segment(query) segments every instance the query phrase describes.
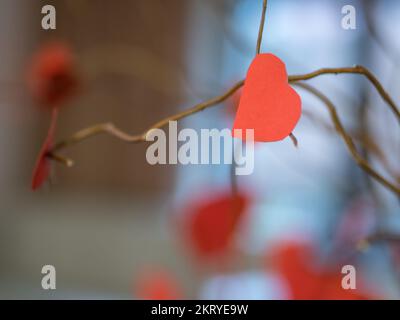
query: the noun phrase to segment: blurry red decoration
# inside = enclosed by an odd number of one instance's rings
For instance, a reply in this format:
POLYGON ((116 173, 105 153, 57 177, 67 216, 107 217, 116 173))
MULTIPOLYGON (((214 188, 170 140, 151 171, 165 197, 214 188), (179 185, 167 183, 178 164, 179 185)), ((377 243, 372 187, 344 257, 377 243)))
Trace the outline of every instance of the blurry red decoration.
MULTIPOLYGON (((315 260, 314 253, 311 246, 303 243, 288 242, 282 244, 275 248, 274 253, 271 257, 275 266, 288 283, 291 293, 291 299, 300 300, 358 300, 373 299, 369 295, 361 293, 358 288, 354 290, 344 290, 341 285, 343 275, 340 268, 329 269, 315 266, 315 260)), ((357 279, 357 286, 361 282, 357 279)))
POLYGON ((242 133, 238 135, 233 131, 234 136, 238 138, 245 139, 245 129, 254 129, 254 140, 261 142, 269 142, 281 140, 285 138, 292 132, 300 117, 301 113, 301 101, 300 97, 296 92, 288 83, 288 78, 285 65, 279 58, 271 54, 258 54, 251 64, 247 74, 234 124, 232 129, 241 129, 242 133))
POLYGON ((234 197, 230 192, 226 194, 217 195, 211 195, 207 200, 199 201, 191 205, 187 211, 187 223, 186 227, 189 234, 189 241, 192 248, 199 257, 203 259, 221 257, 227 254, 235 234, 238 225, 243 215, 246 211, 249 202, 247 197, 242 194, 238 194, 234 197))
POLYGON ((50 127, 48 131, 47 136, 43 144, 39 153, 33 173, 31 187, 34 190, 38 189, 47 179, 50 173, 50 160, 47 155, 52 146, 53 142, 58 113, 58 109, 54 108, 52 112, 51 121, 50 127))
POLYGON ((180 287, 178 283, 174 277, 169 273, 165 271, 147 271, 149 272, 142 273, 136 284, 135 290, 136 298, 144 300, 173 300, 182 299, 182 292, 180 287))
POLYGON ((73 55, 70 49, 64 43, 53 43, 43 46, 34 56, 28 69, 28 86, 34 98, 39 104, 52 110, 50 127, 37 159, 32 178, 31 186, 34 191, 42 186, 49 176, 50 170, 50 160, 48 157, 48 153, 52 147, 59 108, 75 91, 77 84, 77 77, 75 71, 75 63, 73 55))
POLYGON ((73 94, 77 86, 77 77, 75 71, 75 61, 72 52, 67 45, 60 43, 53 43, 43 46, 34 56, 28 69, 28 86, 33 96, 41 105, 52 108, 57 107, 73 94))

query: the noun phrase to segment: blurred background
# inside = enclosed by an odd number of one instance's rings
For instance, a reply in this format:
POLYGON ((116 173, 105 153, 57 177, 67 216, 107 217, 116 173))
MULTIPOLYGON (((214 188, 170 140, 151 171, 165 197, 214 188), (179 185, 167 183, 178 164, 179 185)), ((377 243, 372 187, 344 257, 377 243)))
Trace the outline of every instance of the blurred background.
MULTIPOLYGON (((62 106, 56 131, 56 141, 92 124, 111 121, 128 133, 141 133, 156 121, 221 93, 244 77, 254 55, 262 4, 262 0, 67 0, 49 1, 27 0, 0 0, 0 299, 13 299, 344 299, 365 298, 398 299, 400 295, 400 249, 397 236, 400 232, 400 199, 358 168, 333 127, 324 104, 299 89, 303 103, 303 115, 294 133, 300 144, 296 150, 290 140, 256 145, 254 174, 237 178, 238 196, 232 199, 230 165, 149 165, 145 159, 147 144, 127 144, 107 135, 100 135, 61 151, 77 163, 71 169, 54 162, 50 181, 37 191, 30 191, 30 180, 35 161, 49 126, 50 112, 34 99, 26 83, 33 57, 41 54, 49 43, 60 43, 75 56, 77 89, 62 106), (355 265, 357 273, 357 290, 343 290, 341 268, 347 264, 355 265), (43 30, 41 9, 46 3, 56 6, 57 30, 43 30), (42 267, 49 264, 56 268, 57 290, 42 290, 42 267), (391 234, 390 239, 368 243, 362 240, 377 232, 391 234)), ((372 70, 395 101, 399 101, 400 1, 269 0, 261 52, 275 53, 286 63, 289 74, 307 73, 322 67, 341 67, 361 64, 372 70), (341 23, 345 4, 356 8, 356 30, 344 30, 341 23)), ((400 181, 400 129, 393 115, 367 80, 355 75, 327 75, 309 81, 332 99, 347 130, 355 137, 369 137, 357 144, 360 151, 381 174, 398 185, 400 181), (376 144, 384 156, 378 157, 370 148, 376 144)), ((180 128, 231 128, 241 91, 222 104, 181 121, 180 128)))

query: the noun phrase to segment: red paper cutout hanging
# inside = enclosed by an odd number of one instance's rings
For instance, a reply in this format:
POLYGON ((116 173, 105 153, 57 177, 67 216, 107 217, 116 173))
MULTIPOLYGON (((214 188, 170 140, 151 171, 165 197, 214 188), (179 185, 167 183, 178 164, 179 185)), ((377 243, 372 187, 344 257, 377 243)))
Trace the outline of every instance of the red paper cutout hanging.
POLYGON ((52 110, 51 121, 48 132, 40 151, 34 168, 31 185, 32 190, 40 188, 47 179, 50 172, 50 160, 47 156, 52 146, 54 137, 58 113, 58 108, 70 97, 75 93, 78 81, 75 71, 75 60, 71 51, 68 46, 60 42, 54 42, 43 46, 34 56, 28 70, 28 87, 34 99, 42 106, 52 110))
POLYGON ((42 185, 47 179, 50 173, 50 159, 46 156, 51 148, 53 143, 58 114, 58 110, 56 107, 52 112, 51 121, 49 129, 45 140, 43 144, 39 153, 33 173, 31 187, 33 191, 41 187, 42 185))
POLYGON ((290 134, 296 126, 301 114, 301 101, 300 97, 296 92, 288 83, 288 78, 285 65, 280 59, 272 54, 258 54, 252 62, 248 71, 236 116, 233 127, 233 129, 242 129, 242 134, 236 134, 233 130, 233 135, 238 138, 245 140, 245 129, 254 129, 254 140, 261 142, 269 142, 282 140, 290 134))

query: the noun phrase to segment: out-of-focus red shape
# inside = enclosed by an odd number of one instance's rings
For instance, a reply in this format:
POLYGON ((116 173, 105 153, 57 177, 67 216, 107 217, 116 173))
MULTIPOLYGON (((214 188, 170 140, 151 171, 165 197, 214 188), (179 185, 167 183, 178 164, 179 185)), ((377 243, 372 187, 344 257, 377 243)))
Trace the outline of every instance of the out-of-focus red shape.
POLYGON ((54 108, 52 112, 51 121, 49 129, 45 140, 42 146, 36 161, 32 177, 31 187, 33 191, 41 187, 43 183, 47 180, 50 172, 50 160, 47 156, 47 154, 51 148, 53 143, 54 136, 57 120, 58 113, 58 109, 54 108))
MULTIPOLYGON (((342 288, 341 284, 343 276, 339 267, 331 269, 324 268, 316 266, 313 249, 309 244, 294 242, 284 242, 273 249, 273 254, 269 257, 278 271, 288 283, 291 294, 291 299, 298 300, 360 300, 373 299, 373 297, 360 291, 358 288, 353 290, 351 289, 346 290, 342 288)), ((360 279, 357 278, 357 286, 361 283, 360 279)))
POLYGON ((167 272, 162 270, 156 271, 148 271, 141 274, 136 283, 135 294, 138 299, 147 300, 175 300, 182 299, 182 291, 177 281, 171 274, 167 272))
POLYGON ((186 213, 187 221, 186 227, 189 235, 189 243, 197 256, 201 259, 210 259, 224 256, 228 253, 238 225, 241 218, 246 211, 249 201, 245 195, 238 193, 235 197, 229 192, 217 195, 213 195, 191 204, 188 208, 186 213))
POLYGON ((33 57, 28 70, 28 88, 35 99, 40 105, 52 108, 57 107, 71 96, 74 92, 77 86, 77 76, 75 72, 75 60, 71 50, 66 44, 59 42, 55 42, 42 46, 39 50, 33 57))

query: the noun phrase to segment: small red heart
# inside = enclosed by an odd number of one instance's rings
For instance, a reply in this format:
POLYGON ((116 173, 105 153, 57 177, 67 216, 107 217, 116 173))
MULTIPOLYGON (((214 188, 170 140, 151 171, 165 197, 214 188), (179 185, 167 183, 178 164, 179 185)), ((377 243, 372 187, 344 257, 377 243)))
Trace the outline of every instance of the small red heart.
POLYGON ((292 132, 300 117, 301 113, 301 101, 300 97, 297 93, 288 83, 288 78, 285 65, 279 58, 272 54, 258 54, 251 64, 248 71, 233 128, 243 130, 238 134, 233 129, 233 136, 245 140, 246 129, 254 129, 254 140, 261 142, 269 142, 281 140, 285 138, 292 132))
POLYGON ((50 161, 47 155, 51 148, 53 143, 54 136, 57 119, 58 113, 58 109, 54 108, 52 112, 51 123, 45 140, 42 146, 37 159, 33 173, 31 186, 32 190, 35 190, 41 187, 41 186, 47 179, 49 175, 50 171, 50 161))

